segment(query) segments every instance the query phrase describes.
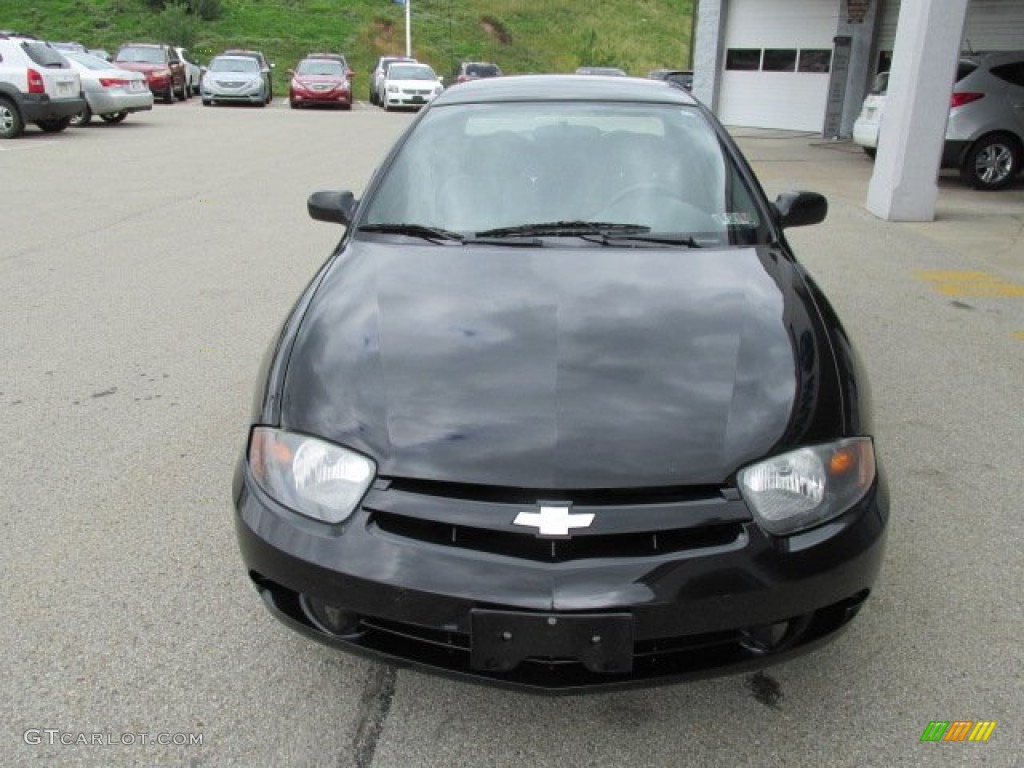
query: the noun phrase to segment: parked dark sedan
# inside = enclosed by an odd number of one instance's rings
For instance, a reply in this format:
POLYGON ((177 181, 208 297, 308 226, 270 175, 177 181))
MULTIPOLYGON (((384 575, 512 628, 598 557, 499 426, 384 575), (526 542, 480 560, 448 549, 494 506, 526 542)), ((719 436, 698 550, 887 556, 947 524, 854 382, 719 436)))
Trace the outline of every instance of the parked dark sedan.
POLYGON ((360 202, 347 192, 318 192, 307 203, 312 217, 348 227, 336 250, 303 293, 267 355, 246 445, 235 476, 236 529, 247 572, 271 612, 293 628, 341 648, 487 682, 559 691, 680 679, 759 666, 817 647, 841 630, 865 603, 880 567, 888 509, 886 488, 874 452, 866 382, 849 339, 824 295, 795 258, 783 229, 824 220, 827 204, 819 194, 795 191, 769 203, 734 143, 709 113, 681 89, 659 81, 595 76, 532 76, 485 79, 445 91, 415 120, 376 173, 360 202))

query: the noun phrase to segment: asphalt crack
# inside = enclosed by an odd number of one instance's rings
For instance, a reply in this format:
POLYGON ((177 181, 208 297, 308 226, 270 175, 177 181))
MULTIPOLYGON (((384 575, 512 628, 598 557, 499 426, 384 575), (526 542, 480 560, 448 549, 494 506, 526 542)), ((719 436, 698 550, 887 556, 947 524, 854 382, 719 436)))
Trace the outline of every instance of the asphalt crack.
POLYGON ((358 709, 352 747, 355 768, 370 768, 373 762, 379 739, 390 710, 396 686, 396 668, 390 665, 374 664, 368 672, 358 709))

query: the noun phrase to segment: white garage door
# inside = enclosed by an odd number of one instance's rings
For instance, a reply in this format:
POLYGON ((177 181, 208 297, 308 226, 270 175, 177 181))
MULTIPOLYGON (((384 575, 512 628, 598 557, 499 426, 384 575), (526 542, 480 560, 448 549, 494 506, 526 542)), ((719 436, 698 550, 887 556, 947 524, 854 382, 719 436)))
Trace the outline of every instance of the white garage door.
MULTIPOLYGON (((961 49, 965 51, 1019 50, 1024 48, 1024 0, 970 0, 961 49)), ((877 70, 887 70, 895 38, 900 4, 899 0, 884 0, 878 32, 878 42, 876 48, 879 53, 877 70)))
POLYGON ((840 0, 731 0, 728 6, 725 39, 726 54, 717 115, 726 125, 758 127, 820 132, 823 127, 828 90, 833 41, 838 25, 840 0))

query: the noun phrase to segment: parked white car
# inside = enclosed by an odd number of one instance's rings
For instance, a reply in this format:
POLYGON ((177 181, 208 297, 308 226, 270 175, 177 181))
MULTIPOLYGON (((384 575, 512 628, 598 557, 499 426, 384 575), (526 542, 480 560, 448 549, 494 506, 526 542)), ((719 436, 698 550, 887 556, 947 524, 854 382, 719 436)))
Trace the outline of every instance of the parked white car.
POLYGON ((874 158, 876 153, 880 123, 884 109, 889 77, 889 72, 883 72, 876 76, 870 90, 863 103, 861 112, 853 127, 853 141, 860 146, 869 157, 874 158))
POLYGON ((108 123, 121 123, 130 113, 152 110, 154 98, 142 73, 118 68, 105 60, 87 53, 66 50, 61 53, 80 75, 83 94, 86 100, 86 107, 72 118, 71 125, 86 126, 95 115, 108 123))
POLYGON ((202 74, 201 66, 194 59, 188 50, 182 47, 174 47, 185 67, 187 87, 192 95, 196 95, 199 93, 202 74))
POLYGON ((443 91, 444 87, 441 80, 430 66, 422 63, 394 62, 388 67, 385 75, 382 99, 382 105, 386 111, 397 108, 419 109, 429 103, 443 91))

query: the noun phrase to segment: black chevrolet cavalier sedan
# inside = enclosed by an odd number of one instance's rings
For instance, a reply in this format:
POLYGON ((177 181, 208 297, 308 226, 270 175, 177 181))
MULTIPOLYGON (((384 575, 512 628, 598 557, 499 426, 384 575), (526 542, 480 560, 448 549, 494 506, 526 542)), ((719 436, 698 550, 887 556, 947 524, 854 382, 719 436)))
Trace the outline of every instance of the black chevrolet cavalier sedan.
POLYGON ((380 167, 359 202, 348 192, 318 192, 308 200, 311 216, 347 226, 338 248, 303 293, 270 350, 234 485, 237 534, 248 573, 269 609, 289 626, 347 650, 499 684, 560 691, 672 680, 750 668, 813 649, 840 631, 864 604, 881 565, 888 497, 874 450, 866 381, 849 340, 828 301, 791 252, 783 230, 824 220, 827 202, 815 193, 793 192, 769 203, 744 159, 717 121, 686 92, 668 83, 626 78, 531 76, 475 81, 447 91, 420 114, 380 167))

